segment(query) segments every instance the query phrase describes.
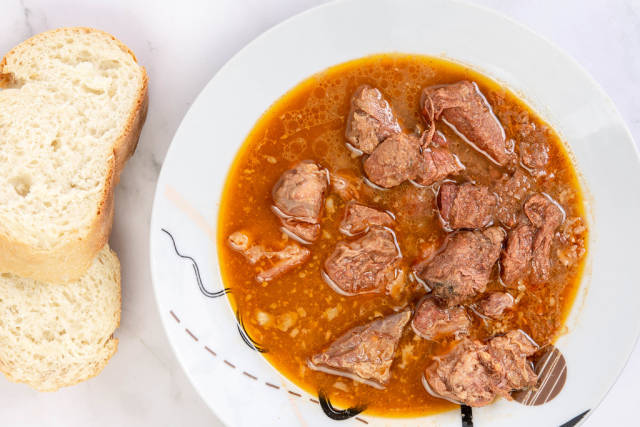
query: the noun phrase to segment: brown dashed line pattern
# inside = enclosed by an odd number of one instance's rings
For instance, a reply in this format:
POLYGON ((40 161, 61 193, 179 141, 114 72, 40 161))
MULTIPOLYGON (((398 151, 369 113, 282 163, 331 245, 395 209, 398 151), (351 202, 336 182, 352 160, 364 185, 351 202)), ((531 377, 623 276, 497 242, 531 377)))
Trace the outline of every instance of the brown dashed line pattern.
POLYGON ((197 343, 198 339, 189 329, 185 328, 186 333, 192 337, 197 343))
MULTIPOLYGON (((198 343, 199 339, 187 328, 184 328, 185 332, 198 343)), ((209 353, 213 356, 217 356, 217 353, 207 346, 206 345, 202 347, 209 353)), ((242 371, 244 375, 252 379, 257 381, 259 378, 245 371, 242 371)), ((269 382, 265 382, 264 384, 269 387, 279 390, 281 387, 276 385, 269 382)), ((181 322, 177 315, 170 309, 169 314, 174 318, 177 323, 181 322)), ((291 390, 287 390, 285 389, 288 393, 297 397, 302 398, 304 397, 300 394, 291 390)), ((232 363, 225 359, 224 358, 223 362, 230 367, 236 370, 236 366, 232 363)), ((355 417, 355 419, 365 424, 369 422, 359 417, 355 417)), ((316 404, 319 404, 319 401, 313 398, 309 398, 309 401, 316 404)))
POLYGON ((254 380, 255 380, 259 379, 255 376, 245 371, 243 371, 243 374, 248 377, 254 380))

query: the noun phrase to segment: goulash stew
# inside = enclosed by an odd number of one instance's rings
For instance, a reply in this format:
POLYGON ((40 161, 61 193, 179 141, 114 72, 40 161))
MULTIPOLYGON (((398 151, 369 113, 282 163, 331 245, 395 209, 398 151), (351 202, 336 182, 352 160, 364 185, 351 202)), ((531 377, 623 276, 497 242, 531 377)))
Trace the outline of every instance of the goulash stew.
POLYGON ((500 397, 511 399, 511 392, 536 387, 538 377, 531 365, 540 349, 557 339, 581 279, 588 233, 581 188, 572 161, 557 134, 510 91, 472 70, 441 59, 399 54, 373 56, 336 66, 301 83, 272 106, 257 123, 240 150, 228 176, 220 210, 218 245, 224 282, 231 290, 231 304, 242 316, 247 333, 266 350, 265 357, 284 375, 314 395, 324 393, 336 407, 367 406, 367 413, 388 416, 418 416, 447 410, 458 404, 483 407, 500 397))

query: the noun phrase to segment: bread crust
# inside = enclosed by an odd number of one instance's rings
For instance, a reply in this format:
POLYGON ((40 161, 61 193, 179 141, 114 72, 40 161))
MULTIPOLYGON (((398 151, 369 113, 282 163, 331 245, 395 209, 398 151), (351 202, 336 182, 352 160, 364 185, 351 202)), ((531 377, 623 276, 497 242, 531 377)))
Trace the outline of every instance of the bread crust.
MULTIPOLYGON (((113 222, 114 208, 114 190, 126 162, 135 151, 141 131, 145 121, 148 107, 148 78, 145 68, 140 66, 143 76, 143 84, 123 131, 113 145, 113 155, 100 204, 87 234, 45 250, 12 239, 8 236, 0 234, 0 272, 8 272, 47 283, 67 283, 78 279, 86 272, 96 255, 107 243, 113 222)), ((98 32, 110 38, 118 44, 120 48, 129 53, 137 63, 136 57, 129 48, 113 36, 103 31, 85 27, 73 27, 54 30, 33 36, 11 50, 0 62, 0 88, 9 87, 13 81, 13 76, 5 71, 7 61, 15 52, 18 47, 33 45, 42 37, 46 37, 57 32, 98 32)))

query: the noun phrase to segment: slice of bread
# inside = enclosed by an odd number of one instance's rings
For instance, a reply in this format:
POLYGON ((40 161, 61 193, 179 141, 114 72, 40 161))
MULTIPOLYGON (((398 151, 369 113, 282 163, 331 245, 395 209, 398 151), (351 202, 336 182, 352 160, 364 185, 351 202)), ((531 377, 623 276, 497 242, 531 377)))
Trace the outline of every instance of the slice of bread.
POLYGON ((78 281, 65 284, 48 284, 18 277, 8 273, 0 274, 0 370, 12 381, 26 383, 40 391, 54 391, 63 386, 69 386, 97 375, 116 351, 118 340, 112 336, 119 324, 121 307, 120 264, 115 254, 106 245, 94 260, 87 272, 78 281))
POLYGON ((61 283, 76 280, 83 275, 96 255, 107 242, 113 219, 113 193, 123 166, 135 149, 146 114, 147 104, 147 75, 128 48, 109 34, 89 28, 63 28, 34 36, 11 50, 0 63, 0 272, 7 272, 49 283, 61 283))

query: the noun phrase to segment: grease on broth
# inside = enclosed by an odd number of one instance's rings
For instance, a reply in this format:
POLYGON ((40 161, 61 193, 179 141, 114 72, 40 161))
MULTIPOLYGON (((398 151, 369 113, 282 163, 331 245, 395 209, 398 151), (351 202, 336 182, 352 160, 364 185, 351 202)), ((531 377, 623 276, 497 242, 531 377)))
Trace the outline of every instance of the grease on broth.
MULTIPOLYGON (((419 111, 420 92, 426 86, 456 82, 465 79, 476 82, 504 127, 507 137, 517 143, 523 138, 521 122, 533 123, 536 129, 525 137, 544 141, 549 147, 548 174, 535 179, 536 190, 547 193, 562 204, 571 223, 562 226, 572 242, 556 239, 551 253, 556 258, 550 280, 543 284, 529 283, 518 293, 516 310, 510 311, 499 321, 488 322, 473 316, 472 338, 482 339, 516 328, 524 330, 541 346, 552 342, 560 334, 580 283, 585 257, 587 234, 582 193, 573 164, 558 135, 514 94, 474 70, 442 59, 416 55, 386 54, 363 58, 333 67, 302 82, 271 106, 258 121, 239 151, 228 175, 219 212, 218 250, 224 285, 231 288, 230 303, 242 314, 248 334, 268 350, 266 359, 288 378, 315 396, 323 388, 337 408, 367 403, 367 413, 393 417, 421 416, 449 410, 457 406, 427 394, 421 383, 423 371, 435 355, 445 352, 453 345, 453 341, 430 342, 415 335, 410 327, 406 328, 394 360, 391 380, 384 391, 345 378, 310 370, 306 359, 324 348, 347 330, 393 312, 419 299, 426 292, 418 284, 409 282, 404 290, 392 296, 371 294, 346 297, 335 293, 321 278, 322 266, 337 242, 345 238, 338 230, 346 202, 330 192, 325 202, 321 237, 309 247, 312 255, 307 263, 270 282, 256 283, 254 268, 242 256, 227 246, 226 239, 234 231, 245 230, 259 243, 276 248, 286 241, 277 218, 271 211, 271 189, 281 174, 300 160, 312 159, 333 172, 363 176, 361 161, 346 148, 344 134, 351 96, 358 86, 366 84, 379 88, 389 101, 403 128, 408 131, 423 126, 419 111)), ((396 232, 405 268, 427 248, 440 244, 445 236, 435 208, 435 194, 431 188, 419 188, 406 183, 387 191, 372 191, 360 199, 364 204, 396 213, 396 232)), ((461 140, 453 131, 439 123, 438 128, 447 138, 451 149, 467 168, 457 181, 473 180, 481 184, 489 184, 501 176, 502 170, 461 140)), ((502 289, 496 271, 486 291, 502 289)))

